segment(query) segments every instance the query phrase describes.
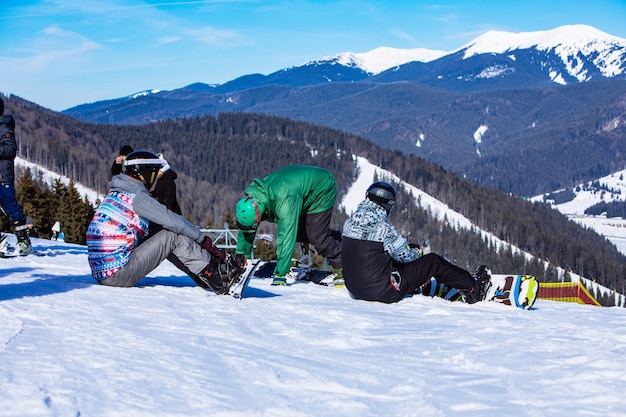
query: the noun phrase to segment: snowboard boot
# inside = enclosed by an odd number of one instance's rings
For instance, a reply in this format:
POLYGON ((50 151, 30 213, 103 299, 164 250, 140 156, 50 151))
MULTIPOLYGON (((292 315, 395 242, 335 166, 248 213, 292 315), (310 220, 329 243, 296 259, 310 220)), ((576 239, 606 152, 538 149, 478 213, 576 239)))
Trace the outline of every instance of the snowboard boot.
POLYGON ((229 287, 238 283, 241 279, 246 270, 245 266, 243 266, 241 260, 238 260, 236 255, 232 255, 228 254, 227 257, 226 262, 219 267, 222 269, 222 275, 227 276, 229 287))
POLYGON ((218 263, 213 259, 202 271, 201 273, 195 276, 194 281, 201 287, 206 289, 210 288, 214 293, 221 295, 227 294, 231 284, 227 275, 223 274, 218 263))
POLYGON ((477 269, 473 277, 476 283, 478 290, 477 294, 479 302, 484 300, 489 286, 491 281, 491 276, 492 274, 490 269, 485 265, 480 265, 477 269))
POLYGON ((420 293, 427 296, 434 297, 439 297, 451 301, 461 301, 463 298, 462 292, 453 287, 449 287, 442 283, 437 282, 436 278, 432 276, 432 278, 420 287, 419 287, 414 291, 415 295, 420 293))
POLYGON ((341 268, 333 268, 333 271, 335 275, 334 279, 333 277, 332 285, 338 288, 344 288, 345 286, 345 281, 343 275, 343 269, 341 268))
POLYGON ((16 251, 20 255, 28 255, 32 253, 32 246, 29 238, 28 231, 28 226, 24 220, 19 220, 14 222, 14 226, 16 238, 17 238, 16 251))
POLYGON ((470 289, 460 290, 464 302, 471 304, 484 300, 487 293, 488 288, 490 284, 491 275, 491 271, 486 265, 480 265, 472 277, 474 281, 474 286, 470 289))
POLYGON ((288 286, 286 277, 282 276, 274 276, 271 285, 274 286, 288 286))

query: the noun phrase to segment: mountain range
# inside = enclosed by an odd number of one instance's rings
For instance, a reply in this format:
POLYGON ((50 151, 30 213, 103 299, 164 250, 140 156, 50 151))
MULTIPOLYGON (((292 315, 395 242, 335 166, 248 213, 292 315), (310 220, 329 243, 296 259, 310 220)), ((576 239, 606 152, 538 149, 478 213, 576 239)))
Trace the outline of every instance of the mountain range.
MULTIPOLYGON (((396 81, 418 81, 444 90, 461 91, 489 89, 493 86, 475 81, 504 78, 509 86, 515 88, 515 80, 528 76, 534 79, 535 86, 545 85, 548 81, 563 85, 607 78, 626 79, 626 39, 613 36, 586 25, 569 25, 546 31, 515 33, 499 31, 490 31, 453 51, 428 50, 423 48, 409 49, 382 47, 363 53, 346 52, 313 60, 304 64, 280 70, 268 75, 250 74, 222 84, 195 83, 182 88, 222 94, 274 84, 295 87, 328 83, 367 81, 387 82, 396 81), (482 65, 490 56, 497 63, 503 58, 502 64, 482 65)), ((157 89, 141 91, 112 101, 124 101, 165 92, 157 89)), ((71 113, 85 105, 80 105, 65 111, 71 113)))
MULTIPOLYGON (((465 81, 503 77, 525 70, 522 64, 517 70, 515 63, 533 57, 527 66, 539 68, 551 81, 561 84, 588 81, 602 77, 624 77, 626 40, 612 36, 586 25, 569 25, 547 31, 512 33, 500 31, 489 31, 463 46, 451 52, 423 49, 402 50, 383 47, 361 54, 345 53, 313 61, 306 65, 335 64, 361 69, 370 76, 386 73, 373 79, 388 81, 394 78, 406 81, 415 81, 415 74, 409 74, 421 67, 418 63, 430 63, 447 57, 442 63, 447 66, 437 71, 435 79, 425 78, 431 86, 440 86, 450 78, 465 81), (459 74, 454 72, 449 65, 454 62, 467 61, 482 55, 502 55, 507 58, 502 65, 485 66, 475 73, 468 73, 465 64, 459 67, 459 74)), ((429 67, 428 72, 434 72, 429 67)))
POLYGON ((195 83, 171 91, 147 90, 126 97, 81 105, 68 109, 64 113, 89 122, 113 124, 145 124, 160 120, 184 118, 231 112, 248 112, 279 116, 330 127, 363 137, 381 146, 420 156, 472 181, 513 194, 527 196, 543 193, 609 174, 626 166, 626 41, 585 25, 572 25, 546 31, 525 33, 489 32, 451 52, 421 49, 403 50, 383 47, 364 53, 345 53, 318 59, 266 75, 250 74, 219 85, 195 83))

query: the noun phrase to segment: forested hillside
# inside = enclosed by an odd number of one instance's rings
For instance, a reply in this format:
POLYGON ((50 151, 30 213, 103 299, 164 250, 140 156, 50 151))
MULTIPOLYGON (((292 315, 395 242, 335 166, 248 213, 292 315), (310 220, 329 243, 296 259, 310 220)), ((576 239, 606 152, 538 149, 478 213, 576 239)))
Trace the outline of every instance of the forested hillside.
POLYGON ((165 119, 235 112, 245 112, 283 117, 338 129, 368 139, 382 147, 420 156, 476 183, 518 195, 531 196, 571 186, 623 169, 626 163, 626 80, 614 79, 567 85, 552 85, 540 88, 511 88, 461 93, 448 91, 409 81, 386 83, 362 82, 356 83, 346 82, 324 83, 300 88, 274 85, 222 93, 186 88, 145 96, 85 104, 65 112, 86 121, 116 124, 143 124, 165 119), (474 135, 481 129, 479 139, 474 135))
MULTIPOLYGON (((355 175, 356 166, 352 155, 363 156, 375 164, 392 172, 405 181, 422 189, 473 221, 476 225, 554 265, 583 275, 611 287, 622 288, 622 281, 626 275, 626 259, 605 239, 593 232, 582 228, 547 206, 535 204, 470 183, 420 158, 385 149, 361 138, 339 131, 283 118, 241 113, 233 113, 164 121, 140 126, 120 126, 84 123, 13 96, 6 100, 7 110, 15 115, 21 156, 104 193, 110 176, 110 164, 123 144, 163 153, 178 175, 179 197, 183 212, 199 226, 221 225, 224 218, 240 198, 242 191, 255 176, 263 176, 279 167, 290 164, 311 164, 327 168, 336 176, 340 196, 344 195, 355 175)), ((473 232, 459 232, 455 228, 433 221, 426 211, 415 208, 411 196, 401 196, 392 220, 399 228, 419 241, 429 238, 433 250, 472 270, 480 263, 488 263, 494 270, 528 272, 547 280, 556 279, 554 269, 544 271, 539 262, 528 262, 512 253, 503 253, 473 232)), ((336 213, 335 226, 339 228, 346 213, 336 213)))

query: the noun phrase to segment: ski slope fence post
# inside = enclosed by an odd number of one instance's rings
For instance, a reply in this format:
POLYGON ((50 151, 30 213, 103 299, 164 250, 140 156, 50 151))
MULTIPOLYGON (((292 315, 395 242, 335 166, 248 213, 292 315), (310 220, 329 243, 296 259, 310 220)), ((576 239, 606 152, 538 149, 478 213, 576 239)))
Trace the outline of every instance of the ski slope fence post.
MULTIPOLYGON (((223 229, 201 229, 202 233, 210 237, 215 245, 221 249, 228 250, 235 250, 237 246, 238 229, 229 229, 228 224, 229 223, 225 223, 223 229)), ((251 258, 254 259, 254 247, 251 258)))

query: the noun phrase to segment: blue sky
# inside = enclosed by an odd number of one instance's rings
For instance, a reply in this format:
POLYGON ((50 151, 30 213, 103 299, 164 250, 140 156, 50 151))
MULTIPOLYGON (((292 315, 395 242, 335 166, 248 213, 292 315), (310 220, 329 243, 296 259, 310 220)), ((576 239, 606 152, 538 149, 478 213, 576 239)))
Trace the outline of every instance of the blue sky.
POLYGON ((419 48, 452 51, 489 30, 524 32, 550 29, 568 24, 587 24, 612 35, 626 39, 626 0, 514 1, 454 1, 436 0, 432 2, 393 0, 388 1, 226 0, 3 0, 0 10, 0 93, 17 95, 53 110, 63 110, 78 104, 121 97, 147 89, 171 90, 196 82, 221 83, 252 73, 266 74, 325 56, 346 52, 362 53, 381 46, 406 49, 419 48))

